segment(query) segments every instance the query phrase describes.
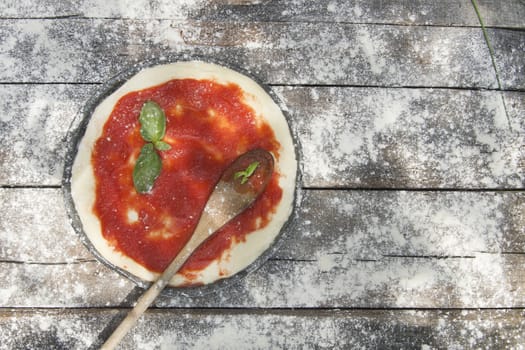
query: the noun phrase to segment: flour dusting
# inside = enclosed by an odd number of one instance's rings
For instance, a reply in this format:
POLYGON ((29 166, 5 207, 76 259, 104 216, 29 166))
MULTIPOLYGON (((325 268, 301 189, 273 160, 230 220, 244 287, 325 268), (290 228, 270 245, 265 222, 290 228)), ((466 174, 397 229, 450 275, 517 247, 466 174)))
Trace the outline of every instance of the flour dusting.
POLYGON ((2 165, 0 169, 0 177, 8 184, 21 184, 56 185, 61 182, 62 172, 62 161, 66 147, 63 142, 72 121, 79 113, 80 103, 93 91, 91 87, 84 87, 80 88, 63 85, 32 85, 4 86, 0 90, 0 113, 3 117, 0 121, 0 142, 5 146, 2 151, 2 165))
MULTIPOLYGON (((272 84, 378 86, 382 88, 287 87, 275 88, 289 110, 302 145, 303 187, 522 189, 525 182, 524 93, 489 91, 497 86, 490 55, 472 7, 450 2, 421 1, 404 8, 384 2, 379 9, 370 1, 355 1, 350 5, 334 0, 317 5, 298 0, 284 6, 277 1, 275 13, 260 22, 242 1, 212 3, 202 0, 32 2, 8 0, 4 15, 9 17, 1 28, 0 79, 8 83, 0 86, 0 177, 6 186, 59 186, 62 179, 63 140, 69 124, 97 85, 69 83, 100 83, 132 63, 169 54, 197 53, 237 62, 272 84), (213 12, 222 11, 217 21, 188 20, 204 11, 213 12), (37 17, 70 17, 55 19, 22 19, 37 17), (473 90, 442 89, 446 87, 468 87, 473 90), (242 26, 233 19, 245 18, 242 26)), ((167 310, 150 310, 123 344, 124 348, 153 349, 297 348, 385 348, 384 338, 404 341, 422 349, 447 348, 524 348, 523 313, 514 307, 524 305, 523 268, 525 201, 522 191, 332 191, 300 190, 300 215, 280 254, 234 286, 206 297, 162 296, 155 305, 167 310)), ((0 347, 88 349, 116 313, 106 309, 121 306, 134 284, 98 263, 79 241, 65 215, 60 188, 4 188, 0 190, 0 259, 5 268, 0 269, 0 347)), ((496 47, 496 62, 505 88, 523 87, 522 42, 516 31, 492 29, 488 32, 496 47)), ((266 3, 255 0, 252 5, 259 9, 266 3)))
POLYGON ((359 307, 443 307, 501 307, 519 302, 523 288, 516 280, 511 264, 523 264, 522 260, 504 255, 500 253, 523 248, 513 240, 517 233, 512 227, 520 227, 524 218, 517 213, 524 210, 522 196, 516 194, 416 192, 356 192, 343 194, 336 192, 309 193, 305 200, 320 211, 304 211, 300 216, 309 223, 300 226, 300 236, 289 254, 296 260, 269 262, 261 275, 247 276, 245 289, 256 304, 268 307, 283 307, 292 303, 294 307, 319 307, 329 300, 337 305, 359 307))
POLYGON ((185 19, 203 6, 206 2, 202 0, 158 0, 153 2, 144 0, 132 1, 134 0, 114 1, 89 0, 82 3, 78 10, 85 16, 90 17, 123 18, 156 18, 185 19))
POLYGON ((344 184, 357 187, 369 186, 470 188, 519 187, 525 182, 524 161, 524 137, 514 132, 510 127, 500 93, 425 89, 394 89, 354 88, 336 89, 331 88, 283 89, 279 91, 286 103, 295 103, 295 113, 304 156, 304 181, 307 186, 332 186, 344 184), (306 110, 297 102, 311 98, 318 101, 306 110))
POLYGON ((370 70, 373 74, 380 74, 385 68, 386 62, 384 56, 384 52, 380 49, 385 47, 381 45, 381 41, 376 37, 372 38, 370 32, 363 28, 357 31, 357 39, 364 56, 367 60, 369 64, 370 70))

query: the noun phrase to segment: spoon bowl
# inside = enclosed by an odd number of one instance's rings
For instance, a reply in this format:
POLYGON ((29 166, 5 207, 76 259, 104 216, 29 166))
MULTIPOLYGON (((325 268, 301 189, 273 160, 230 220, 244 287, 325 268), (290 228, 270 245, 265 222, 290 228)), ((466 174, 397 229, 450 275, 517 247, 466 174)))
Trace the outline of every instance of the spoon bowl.
POLYGON ((272 175, 274 163, 272 154, 262 149, 254 149, 243 154, 237 158, 226 168, 211 194, 206 204, 198 225, 192 237, 199 235, 201 230, 200 226, 208 228, 206 230, 213 233, 247 208, 265 189, 272 175), (254 166, 253 172, 247 177, 242 177, 244 173, 250 166, 254 166))

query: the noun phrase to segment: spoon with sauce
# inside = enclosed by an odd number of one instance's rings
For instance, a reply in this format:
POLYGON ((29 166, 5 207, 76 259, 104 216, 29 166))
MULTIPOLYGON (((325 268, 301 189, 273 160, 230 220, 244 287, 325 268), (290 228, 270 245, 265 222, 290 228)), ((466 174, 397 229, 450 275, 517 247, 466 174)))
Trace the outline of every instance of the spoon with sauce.
POLYGON ((264 190, 272 176, 274 164, 273 156, 267 151, 260 149, 255 149, 239 156, 226 168, 211 194, 206 204, 192 236, 186 244, 161 275, 139 299, 134 307, 128 314, 103 345, 101 349, 114 349, 120 341, 134 325, 139 318, 152 303, 195 250, 208 238, 252 204, 264 190))

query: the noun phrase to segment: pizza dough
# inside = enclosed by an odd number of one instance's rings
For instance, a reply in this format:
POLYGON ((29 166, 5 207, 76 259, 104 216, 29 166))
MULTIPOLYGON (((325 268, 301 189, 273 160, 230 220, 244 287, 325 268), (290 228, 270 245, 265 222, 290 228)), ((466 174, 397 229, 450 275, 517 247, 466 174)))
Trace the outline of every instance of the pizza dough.
POLYGON ((159 85, 174 79, 188 79, 209 80, 224 85, 232 83, 238 85, 243 92, 244 103, 254 110, 257 118, 266 122, 273 130, 276 140, 280 143, 279 155, 276 159, 275 168, 279 175, 279 185, 282 190, 282 197, 268 225, 248 234, 243 242, 233 242, 230 248, 205 268, 195 273, 189 281, 186 275, 176 274, 169 285, 176 286, 191 284, 207 284, 223 278, 229 277, 244 269, 257 259, 272 243, 291 214, 293 206, 297 167, 294 146, 287 122, 282 112, 277 105, 261 86, 245 75, 219 65, 197 61, 189 61, 164 64, 144 69, 135 75, 96 107, 87 126, 85 133, 79 144, 77 154, 72 165, 71 194, 85 233, 92 245, 107 262, 146 281, 153 281, 158 275, 117 250, 102 235, 101 223, 93 209, 95 201, 96 183, 92 161, 92 152, 97 141, 102 135, 104 126, 117 102, 128 93, 159 85))

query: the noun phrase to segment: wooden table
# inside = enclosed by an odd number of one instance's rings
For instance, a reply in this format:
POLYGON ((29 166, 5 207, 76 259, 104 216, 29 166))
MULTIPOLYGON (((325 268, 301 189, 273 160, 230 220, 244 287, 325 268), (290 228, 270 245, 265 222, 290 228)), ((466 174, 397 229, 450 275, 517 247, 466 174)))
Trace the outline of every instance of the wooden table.
POLYGON ((61 181, 68 126, 104 81, 138 61, 172 55, 205 55, 243 67, 272 87, 289 113, 292 132, 300 144, 301 185, 299 210, 276 255, 237 285, 204 298, 161 297, 122 344, 122 349, 401 348, 524 348, 525 337, 525 4, 520 0, 317 1, 250 1, 246 0, 188 1, 156 0, 119 1, 3 0, 0 9, 0 349, 95 349, 117 319, 131 307, 139 292, 132 283, 98 262, 80 242, 69 223, 62 196, 61 181))

